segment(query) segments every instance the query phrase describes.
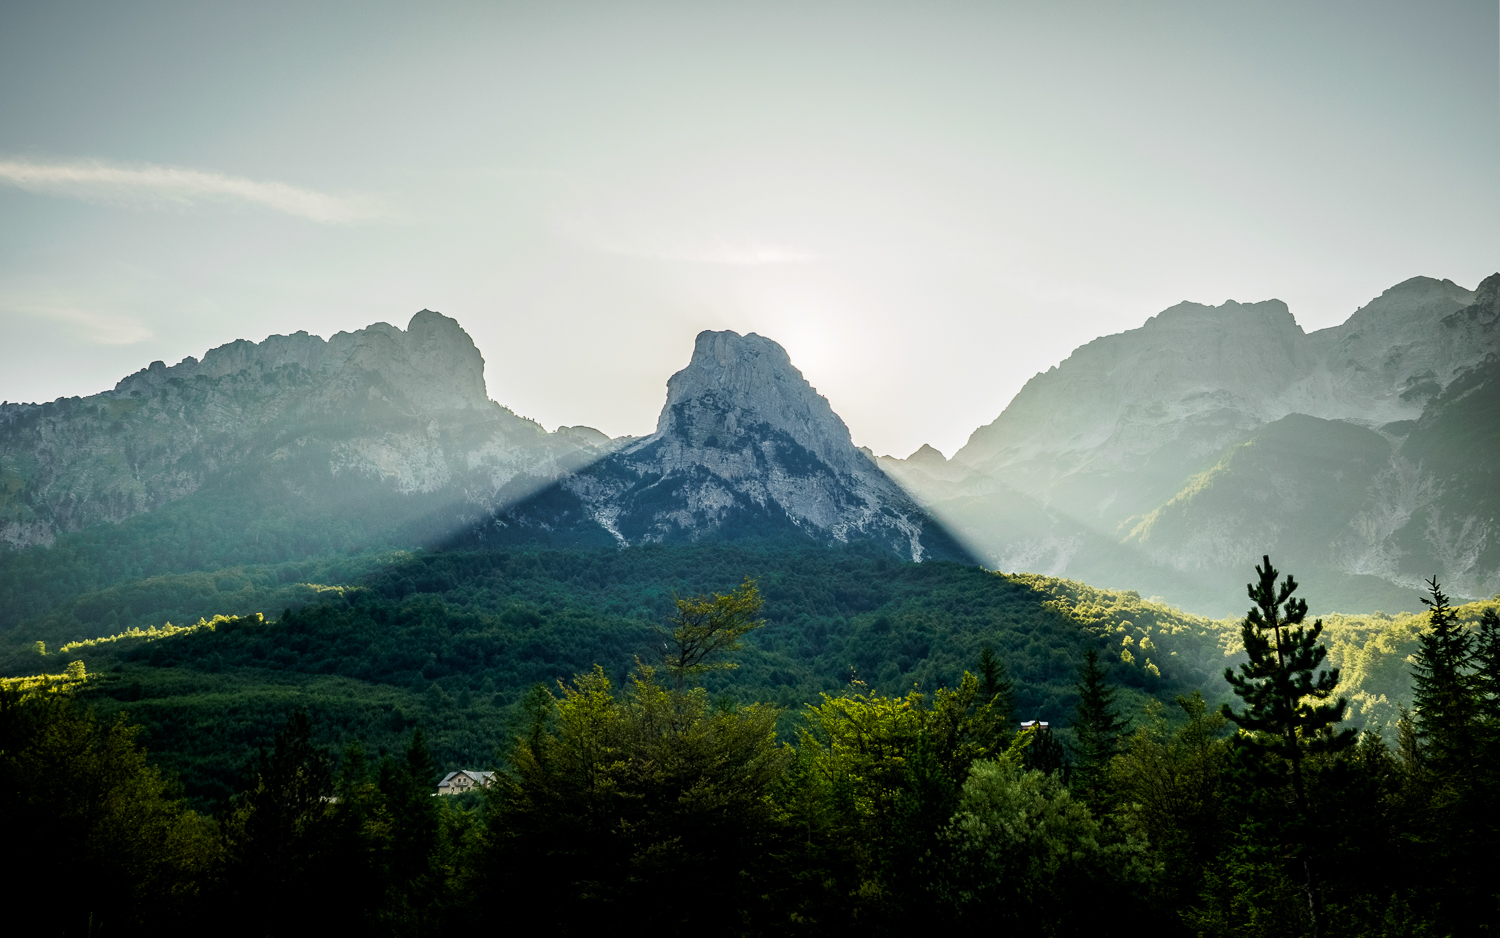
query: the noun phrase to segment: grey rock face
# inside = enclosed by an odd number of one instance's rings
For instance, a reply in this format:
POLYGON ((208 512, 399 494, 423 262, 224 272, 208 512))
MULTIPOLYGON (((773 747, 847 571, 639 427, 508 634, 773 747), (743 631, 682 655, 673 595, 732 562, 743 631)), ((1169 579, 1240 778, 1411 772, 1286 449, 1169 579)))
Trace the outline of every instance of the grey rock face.
POLYGON ((450 505, 488 511, 500 489, 518 484, 535 487, 592 458, 593 446, 577 439, 553 435, 486 398, 482 358, 467 333, 451 318, 423 309, 404 330, 382 323, 324 340, 303 332, 254 343, 239 340, 168 368, 159 362, 122 380, 113 391, 40 405, 7 405, 0 420, 0 543, 16 548, 49 544, 58 534, 149 512, 192 494, 232 472, 242 479, 277 480, 292 493, 359 479, 393 495, 439 495, 450 505))
POLYGON ((554 530, 584 515, 621 545, 682 542, 725 537, 803 536, 827 542, 873 541, 915 561, 933 557, 966 558, 967 554, 852 442, 847 426, 793 365, 783 348, 767 338, 724 331, 699 334, 689 366, 669 378, 667 399, 654 434, 629 444, 557 484, 579 506, 575 516, 548 496, 545 511, 538 505, 523 505, 496 516, 496 526, 554 530))
POLYGON ((365 373, 376 373, 384 384, 410 407, 427 412, 460 409, 482 409, 490 405, 485 386, 483 358, 466 332, 453 319, 425 309, 413 316, 406 331, 385 323, 377 323, 352 333, 339 332, 327 341, 300 331, 289 336, 274 335, 257 344, 242 339, 208 351, 201 362, 191 357, 170 368, 157 363, 120 381, 115 388, 116 395, 150 394, 174 379, 219 378, 250 372, 269 373, 290 365, 329 379, 324 395, 330 401, 368 382, 365 373))
POLYGON ((853 446, 849 430, 825 399, 812 388, 778 343, 752 333, 743 337, 731 331, 699 333, 689 365, 669 378, 667 400, 659 418, 657 436, 675 438, 691 446, 722 432, 738 438, 742 422, 783 433, 828 465, 844 472, 862 472, 868 468, 868 459, 853 446))
POLYGON ((1500 530, 1476 471, 1451 459, 1455 439, 1487 439, 1485 410, 1471 404, 1490 385, 1476 376, 1500 358, 1500 278, 1497 273, 1471 292, 1449 281, 1419 277, 1395 285, 1336 327, 1306 335, 1280 301, 1210 307, 1181 303, 1131 331, 1094 340, 1027 384, 995 422, 976 431, 943 471, 910 460, 881 462, 992 563, 1041 555, 1027 546, 1066 542, 1077 547, 1059 568, 1059 552, 1046 555, 1047 570, 1105 585, 1157 590, 1216 614, 1237 608, 1237 580, 1266 549, 1298 562, 1299 578, 1315 570, 1347 603, 1397 609, 1411 603, 1408 588, 1435 570, 1474 596, 1500 587, 1500 554, 1488 532, 1500 530), (1197 599, 1212 594, 1228 597, 1223 608, 1197 599), (1432 430, 1438 409, 1450 414, 1440 431, 1432 430), (1453 501, 1462 489, 1467 509, 1453 501))
POLYGON ((1454 317, 1478 295, 1449 282, 1417 277, 1391 288, 1337 327, 1306 335, 1281 301, 1207 307, 1186 302, 1163 312, 1138 329, 1092 341, 1055 368, 1032 379, 994 423, 977 430, 953 460, 989 471, 1042 456, 1057 461, 1057 471, 1127 467, 1165 446, 1184 446, 1196 454, 1215 451, 1242 433, 1294 413, 1379 425, 1419 417, 1424 403, 1465 370, 1500 350, 1500 336, 1479 317, 1454 317))

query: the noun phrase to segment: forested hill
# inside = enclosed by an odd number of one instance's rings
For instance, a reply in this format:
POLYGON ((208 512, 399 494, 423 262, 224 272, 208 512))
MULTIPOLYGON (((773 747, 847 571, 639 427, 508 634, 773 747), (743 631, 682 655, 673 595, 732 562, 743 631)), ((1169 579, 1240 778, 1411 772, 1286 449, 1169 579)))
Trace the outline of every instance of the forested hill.
MULTIPOLYGON (((1217 681, 1225 633, 1215 623, 1121 594, 1031 576, 1008 576, 949 562, 904 563, 875 546, 837 548, 763 543, 593 551, 472 551, 400 553, 302 568, 251 568, 162 578, 109 592, 134 605, 131 625, 165 625, 149 607, 192 609, 219 596, 254 604, 267 615, 227 620, 174 634, 68 644, 65 618, 53 618, 51 653, 39 657, 31 644, 11 644, 7 674, 59 671, 76 659, 93 675, 86 694, 107 711, 121 709, 146 726, 151 750, 182 775, 193 795, 212 800, 231 789, 247 757, 293 707, 309 706, 328 744, 359 737, 373 747, 393 746, 414 724, 425 727, 439 760, 450 767, 488 765, 515 704, 529 687, 586 672, 596 663, 618 678, 639 658, 651 660, 674 597, 732 590, 748 576, 759 581, 767 622, 739 657, 740 668, 710 675, 709 690, 730 700, 771 702, 792 709, 860 680, 885 694, 954 685, 990 644, 1015 679, 1018 718, 1065 722, 1074 702, 1073 688, 1085 648, 1101 648, 1132 713, 1149 694, 1165 698, 1217 681), (319 572, 354 574, 335 586, 288 577, 319 572), (216 593, 215 576, 230 588, 216 593)), ((92 608, 97 596, 73 604, 92 608)))

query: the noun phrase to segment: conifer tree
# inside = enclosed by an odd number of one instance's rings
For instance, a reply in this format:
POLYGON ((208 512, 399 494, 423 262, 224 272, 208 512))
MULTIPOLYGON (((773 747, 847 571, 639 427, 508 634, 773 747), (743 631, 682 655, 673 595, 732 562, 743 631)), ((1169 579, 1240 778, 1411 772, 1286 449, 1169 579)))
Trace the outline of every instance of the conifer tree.
POLYGON ((1476 702, 1483 718, 1489 726, 1491 736, 1500 731, 1500 616, 1495 609, 1485 609, 1482 615, 1473 655, 1475 668, 1476 702))
POLYGON ((1106 684, 1106 670, 1100 666, 1097 649, 1088 648, 1077 686, 1079 698, 1075 708, 1073 726, 1078 756, 1074 768, 1074 780, 1085 799, 1097 805, 1104 801, 1108 764, 1117 752, 1120 736, 1128 730, 1128 721, 1120 716, 1114 702, 1115 691, 1106 684))
POLYGON ((986 644, 981 650, 978 662, 979 700, 988 704, 1001 723, 1007 728, 1014 722, 1015 699, 1014 682, 1009 676, 1004 664, 995 653, 991 645, 986 644))
POLYGON ((1437 580, 1435 576, 1427 583, 1432 598, 1422 597, 1421 601, 1429 607, 1429 630, 1420 635, 1418 649, 1413 658, 1412 676, 1419 738, 1428 747, 1428 762, 1438 772, 1450 774, 1466 770, 1472 761, 1476 710, 1472 681, 1469 675, 1473 649, 1470 638, 1458 622, 1457 612, 1451 607, 1437 580))
POLYGON ((390 886, 387 902, 392 913, 408 923, 422 923, 435 897, 433 859, 439 836, 439 812, 434 793, 437 771, 421 731, 418 727, 414 731, 403 765, 390 760, 383 766, 381 785, 389 815, 389 864, 390 886))
POLYGON ((1279 573, 1263 555, 1263 565, 1255 567, 1260 581, 1246 586, 1253 603, 1240 630, 1248 660, 1238 670, 1226 669, 1225 678, 1247 707, 1238 713, 1225 703, 1223 715, 1244 731, 1237 742, 1249 758, 1240 762, 1258 777, 1246 780, 1264 796, 1280 782, 1290 788, 1290 804, 1273 810, 1272 816, 1256 822, 1262 837, 1268 836, 1292 847, 1289 856, 1303 887, 1314 936, 1319 935, 1321 918, 1310 853, 1315 845, 1306 775, 1307 756, 1340 752, 1355 743, 1356 730, 1335 728, 1344 718, 1347 702, 1344 698, 1331 699, 1339 681, 1339 668, 1318 671, 1328 652, 1319 641, 1323 623, 1317 619, 1311 628, 1303 627, 1308 604, 1294 595, 1298 584, 1289 573, 1277 588, 1279 573))
POLYGON ((317 873, 330 862, 329 852, 337 840, 329 798, 335 793, 329 752, 312 744, 312 723, 305 708, 291 713, 284 728, 277 733, 271 753, 261 749, 251 767, 248 790, 238 796, 225 823, 229 900, 244 910, 245 920, 239 924, 248 932, 266 934, 290 931, 294 921, 309 923, 333 915, 333 903, 319 888, 317 873))
POLYGON ((1256 567, 1260 582, 1246 586, 1254 605, 1241 626, 1241 637, 1249 660, 1240 666, 1240 675, 1227 668, 1224 676, 1234 691, 1247 705, 1245 710, 1237 713, 1226 703, 1223 708, 1225 717, 1255 735, 1256 744, 1288 763, 1301 801, 1302 765, 1306 753, 1331 752, 1346 748, 1356 740, 1354 729, 1333 730, 1344 718, 1347 702, 1342 697, 1329 702, 1339 682, 1339 668, 1331 668, 1315 674, 1326 658, 1327 650, 1319 641, 1323 621, 1317 619, 1310 629, 1302 626, 1308 609, 1305 600, 1292 597, 1298 585, 1289 573, 1277 588, 1278 572, 1264 555, 1263 566, 1256 567))

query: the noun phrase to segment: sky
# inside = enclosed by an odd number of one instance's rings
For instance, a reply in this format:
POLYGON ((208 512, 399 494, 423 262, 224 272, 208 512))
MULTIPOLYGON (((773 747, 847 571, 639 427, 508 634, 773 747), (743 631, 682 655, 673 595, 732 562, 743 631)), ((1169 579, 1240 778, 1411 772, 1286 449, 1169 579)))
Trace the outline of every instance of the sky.
POLYGON ((484 354, 490 397, 547 426, 587 424, 612 435, 651 433, 671 374, 685 365, 699 330, 753 331, 776 340, 849 425, 856 443, 902 457, 927 442, 950 456, 976 427, 993 421, 1025 382, 1094 337, 1130 329, 1175 302, 1283 299, 1306 330, 1335 325, 1389 286, 1421 274, 1473 286, 1500 267, 1500 20, 1490 2, 1166 3, 637 3, 0 3, 0 400, 37 401, 98 392, 156 359, 172 363, 232 340, 303 330, 325 336, 433 308, 459 320, 484 354))

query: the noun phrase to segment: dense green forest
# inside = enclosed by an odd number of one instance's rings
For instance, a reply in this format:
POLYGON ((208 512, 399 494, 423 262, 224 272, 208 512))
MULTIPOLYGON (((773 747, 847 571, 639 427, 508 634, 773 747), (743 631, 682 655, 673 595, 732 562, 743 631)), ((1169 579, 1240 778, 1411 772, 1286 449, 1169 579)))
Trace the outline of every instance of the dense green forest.
MULTIPOLYGON (((738 703, 765 702, 782 708, 779 732, 790 735, 800 708, 859 679, 881 694, 953 686, 984 645, 992 647, 1015 678, 1018 715, 1066 726, 1074 698, 1072 680, 1086 648, 1096 647, 1111 665, 1128 713, 1200 689, 1212 705, 1229 695, 1221 671, 1241 655, 1237 623, 1191 616, 1134 594, 1033 575, 1003 575, 952 563, 902 564, 877 549, 758 543, 595 551, 552 550, 388 552, 145 577, 80 594, 14 628, 0 654, 2 674, 59 673, 76 661, 92 676, 82 694, 108 719, 121 712, 139 726, 156 762, 181 779, 194 805, 207 812, 228 798, 253 750, 299 706, 313 714, 318 743, 338 750, 358 738, 376 755, 397 750, 413 726, 423 726, 434 758, 445 770, 487 766, 527 690, 601 666, 620 682, 639 656, 649 657, 673 597, 731 589, 747 575, 759 579, 768 625, 750 638, 735 672, 707 676, 707 691, 738 703)), ((1353 724, 1378 729, 1394 744, 1400 705, 1413 699, 1406 659, 1415 648, 1425 616, 1333 616, 1326 617, 1331 662, 1344 668, 1353 724)), ((1462 607, 1462 620, 1476 622, 1488 603, 1462 607)))
MULTIPOLYGON (((617 590, 621 568, 599 556, 547 554, 431 557, 279 619, 237 618, 74 648, 120 655, 120 664, 96 677, 75 657, 64 674, 0 689, 0 787, 7 835, 68 857, 69 880, 88 884, 48 920, 61 933, 132 932, 207 925, 232 934, 282 934, 336 926, 398 936, 519 921, 573 935, 638 921, 663 934, 894 934, 945 926, 1067 936, 1113 929, 1188 935, 1485 935, 1498 919, 1500 893, 1484 859, 1500 827, 1500 616, 1490 607, 1466 624, 1434 582, 1410 666, 1416 709, 1399 717, 1396 744, 1350 726, 1339 674, 1293 580, 1262 564, 1222 709, 1191 691, 1160 700, 1181 677, 1143 666, 1149 656, 1219 637, 1156 620, 1148 647, 1124 642, 1106 606, 1016 578, 939 565, 891 565, 856 598, 838 595, 836 570, 884 560, 833 553, 798 577, 743 579, 699 596, 666 594, 661 615, 646 594, 617 590), (223 695, 215 720, 239 728, 253 747, 223 799, 199 811, 148 754, 127 697, 149 694, 148 674, 223 695), (861 607, 855 628, 822 640, 844 654, 906 631, 897 624, 912 602, 923 617, 941 600, 952 618, 930 622, 928 671, 880 678, 822 675, 818 644, 787 634, 771 614, 861 607), (427 720, 445 711, 486 730, 499 774, 489 789, 453 798, 431 795, 443 768, 430 747, 427 720), (560 666, 502 645, 545 630, 553 648, 584 640, 599 660, 497 707, 470 686, 493 652, 524 682, 560 666), (492 629, 476 610, 492 585, 549 565, 578 577, 572 591, 498 604, 492 629), (233 709, 254 682, 286 699, 275 726, 233 709), (570 617, 565 599, 597 592, 622 597, 604 620, 570 617), (441 654, 405 655, 402 639, 437 630, 451 638, 441 654), (790 708, 744 688, 806 687, 814 699, 790 708), (771 670, 806 661, 801 684, 765 683, 771 670), (1024 721, 1050 706, 1071 733, 1024 721), (341 748, 319 744, 343 713, 341 748), (477 598, 443 609, 462 583, 477 598), (412 673, 427 681, 416 710, 412 673), (352 718, 380 711, 384 724, 352 718)), ((43 894, 55 872, 30 863, 11 877, 18 895, 43 894)), ((716 579, 747 558, 730 550, 705 578, 716 579)))
MULTIPOLYGON (((884 694, 954 685, 985 644, 994 648, 1017 681, 1016 705, 1024 718, 1062 721, 1072 703, 1072 679, 1086 645, 1107 648, 1133 710, 1151 695, 1166 700, 1215 680, 1224 653, 1216 624, 1119 594, 1029 576, 1005 576, 953 563, 902 564, 877 549, 722 544, 599 551, 418 552, 306 564, 291 571, 247 568, 153 578, 81 597, 22 631, 3 664, 10 675, 54 671, 79 660, 93 677, 83 693, 106 717, 122 711, 138 724, 157 759, 182 778, 196 804, 205 809, 228 795, 247 756, 299 705, 313 713, 321 743, 338 748, 358 737, 376 753, 395 750, 404 734, 420 722, 440 765, 451 768, 484 766, 528 689, 601 666, 618 682, 641 656, 649 659, 674 597, 728 590, 750 575, 759 583, 768 624, 748 641, 735 671, 706 677, 707 692, 740 703, 771 702, 789 714, 858 678, 884 694), (282 611, 207 620, 198 628, 166 630, 164 617, 155 619, 157 632, 58 642, 81 629, 48 625, 68 616, 98 617, 101 604, 115 600, 132 615, 228 599, 283 599, 282 611), (343 586, 318 585, 306 578, 342 573, 343 586)), ((779 728, 792 733, 790 715, 779 728)))

